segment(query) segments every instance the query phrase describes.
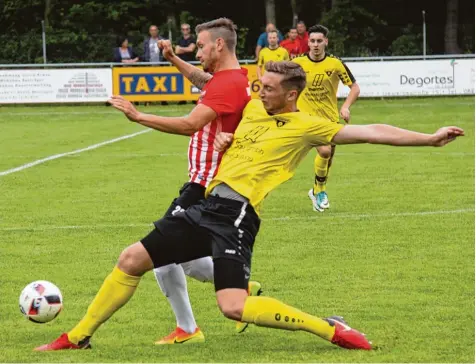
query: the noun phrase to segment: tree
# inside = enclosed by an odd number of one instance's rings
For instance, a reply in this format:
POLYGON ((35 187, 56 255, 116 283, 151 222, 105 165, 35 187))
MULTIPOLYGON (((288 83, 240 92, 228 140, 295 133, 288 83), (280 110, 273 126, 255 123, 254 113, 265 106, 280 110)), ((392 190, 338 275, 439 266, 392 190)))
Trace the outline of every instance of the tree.
POLYGON ((52 0, 45 0, 44 20, 44 21, 46 29, 48 26, 49 28, 49 20, 51 12, 53 7, 52 0))
MULTIPOLYGON (((415 27, 411 25, 411 24, 404 28, 402 32, 403 34, 393 41, 390 47, 390 51, 392 56, 399 56, 418 55, 422 55, 422 33, 415 31, 415 27)), ((427 55, 429 52, 427 48, 427 55)))
POLYGON ((276 19, 275 4, 275 0, 265 0, 266 18, 266 22, 276 24, 276 19))
POLYGON ((298 0, 290 0, 290 2, 292 10, 292 22, 293 26, 296 26, 298 19, 298 11, 297 6, 298 8, 297 1, 298 0))
POLYGON ((330 29, 329 50, 341 57, 348 56, 361 57, 374 55, 374 44, 378 43, 384 32, 386 23, 377 16, 371 13, 361 6, 356 5, 350 0, 338 0, 329 12, 325 13, 320 22, 330 29))
POLYGON ((447 14, 446 18, 445 35, 445 54, 457 54, 461 53, 461 49, 458 45, 458 0, 447 0, 446 5, 447 14))

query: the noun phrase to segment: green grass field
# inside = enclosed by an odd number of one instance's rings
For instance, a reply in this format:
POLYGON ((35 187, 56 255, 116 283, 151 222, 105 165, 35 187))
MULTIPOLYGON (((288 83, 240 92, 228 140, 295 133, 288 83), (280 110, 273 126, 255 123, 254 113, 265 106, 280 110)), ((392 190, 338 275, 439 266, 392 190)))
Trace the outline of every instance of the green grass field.
MULTIPOLYGON (((172 312, 150 273, 145 276, 132 300, 96 333, 92 341, 93 350, 49 353, 32 353, 34 347, 50 341, 74 326, 82 315, 123 248, 143 237, 151 228, 150 222, 161 216, 187 177, 187 138, 151 132, 95 149, 57 159, 3 176, 1 172, 56 154, 68 152, 143 130, 112 109, 105 107, 0 107, 0 265, 1 269, 0 320, 0 362, 471 362, 475 361, 474 282, 474 97, 394 100, 360 100, 353 109, 353 122, 359 124, 382 122, 431 133, 440 126, 455 124, 464 128, 467 135, 443 149, 397 148, 364 145, 338 147, 328 187, 331 210, 322 214, 313 212, 306 193, 313 183, 313 152, 305 159, 293 179, 271 194, 264 205, 262 227, 256 243, 252 277, 263 283, 266 294, 319 316, 343 315, 351 325, 367 334, 377 348, 371 352, 345 351, 305 332, 289 332, 253 327, 241 335, 234 333, 234 324, 221 316, 216 306, 213 286, 189 280, 189 290, 197 320, 206 336, 206 344, 156 348, 154 340, 170 332, 175 326, 172 312), (34 324, 23 318, 18 308, 18 297, 25 284, 38 279, 53 281, 63 291, 65 309, 56 320, 44 325, 34 324)), ((177 116, 190 110, 189 106, 150 106, 146 111, 177 116)))

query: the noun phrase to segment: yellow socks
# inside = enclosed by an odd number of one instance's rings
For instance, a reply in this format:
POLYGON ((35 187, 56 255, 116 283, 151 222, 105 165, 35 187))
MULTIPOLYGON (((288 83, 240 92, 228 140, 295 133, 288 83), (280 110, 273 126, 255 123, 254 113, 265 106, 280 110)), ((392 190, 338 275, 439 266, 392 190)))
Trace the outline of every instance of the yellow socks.
POLYGON ((80 322, 68 333, 68 337, 71 342, 77 344, 88 337, 92 336, 98 327, 106 321, 132 297, 140 281, 141 277, 137 277, 128 275, 123 272, 116 266, 111 273, 106 279, 94 299, 90 305, 86 314, 80 322))
POLYGON ((323 158, 318 154, 317 154, 314 161, 314 165, 315 179, 313 191, 315 195, 320 192, 325 191, 326 187, 326 183, 328 174, 328 166, 330 158, 323 158))
POLYGON ((335 332, 335 328, 326 321, 303 312, 293 307, 287 305, 275 299, 269 297, 249 296, 246 300, 243 312, 242 321, 255 324, 259 326, 295 331, 300 330, 306 331, 317 335, 326 340, 331 341, 335 332))

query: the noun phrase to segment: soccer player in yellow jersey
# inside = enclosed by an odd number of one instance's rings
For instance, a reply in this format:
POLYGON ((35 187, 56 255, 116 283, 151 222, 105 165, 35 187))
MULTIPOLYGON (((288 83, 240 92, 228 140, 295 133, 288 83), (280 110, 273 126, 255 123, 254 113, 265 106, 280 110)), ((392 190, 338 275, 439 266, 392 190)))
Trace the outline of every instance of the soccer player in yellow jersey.
MULTIPOLYGON (((328 44, 328 29, 320 24, 309 28, 309 44, 310 50, 308 54, 295 58, 293 61, 301 65, 306 73, 306 87, 298 101, 298 110, 328 119, 336 124, 339 120, 339 115, 337 101, 337 93, 339 81, 350 88, 350 92, 340 110, 340 116, 347 124, 350 119, 350 107, 359 96, 360 89, 348 67, 338 58, 326 53, 326 48, 328 44)), ((335 149, 332 145, 325 145, 316 147, 318 153, 314 162, 314 171, 315 175, 313 188, 307 194, 312 202, 314 211, 322 212, 330 206, 326 190, 326 184, 335 149)))
MULTIPOLYGON (((35 349, 41 351, 90 348, 90 336, 132 297, 143 275, 154 268, 173 263, 178 263, 212 255, 214 260, 214 281, 218 306, 227 318, 270 328, 306 331, 344 348, 371 350, 371 345, 363 334, 351 328, 338 316, 320 318, 303 312, 271 297, 249 296, 247 291, 250 275, 253 246, 260 226, 259 210, 264 199, 275 188, 292 177, 299 163, 314 146, 336 144, 368 143, 401 146, 443 146, 465 133, 458 127, 445 127, 432 134, 417 133, 383 124, 346 126, 303 112, 298 112, 296 101, 306 82, 304 70, 295 62, 267 62, 260 93, 261 100, 251 100, 244 110, 243 117, 234 135, 221 133, 214 146, 220 151, 231 142, 229 149, 225 153, 218 172, 205 192, 205 199, 183 211, 165 216, 154 224, 154 229, 144 238, 128 247, 122 252, 116 265, 91 303, 85 316, 72 330, 51 343, 35 349)), ((124 102, 124 113, 134 121, 136 109, 124 102)))
POLYGON ((264 73, 264 68, 265 64, 269 61, 282 61, 290 59, 288 51, 279 45, 278 31, 274 30, 267 33, 269 46, 261 49, 259 53, 257 67, 257 76, 259 80, 264 73))

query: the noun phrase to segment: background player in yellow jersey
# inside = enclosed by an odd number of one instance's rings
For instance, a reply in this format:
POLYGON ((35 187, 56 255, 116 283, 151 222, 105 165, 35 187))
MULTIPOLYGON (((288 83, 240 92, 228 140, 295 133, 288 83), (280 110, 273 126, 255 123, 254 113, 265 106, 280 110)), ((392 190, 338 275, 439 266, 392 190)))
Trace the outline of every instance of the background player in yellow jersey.
POLYGON ((288 51, 284 48, 279 45, 279 39, 277 30, 273 30, 267 33, 269 46, 261 49, 258 56, 257 73, 258 81, 264 73, 264 68, 265 64, 269 61, 280 61, 289 60, 290 58, 288 51))
MULTIPOLYGON (((303 69, 294 62, 267 62, 260 93, 261 100, 250 100, 243 113, 243 117, 234 135, 221 133, 214 144, 219 151, 235 137, 231 145, 224 155, 218 173, 207 188, 204 199, 199 203, 173 215, 168 214, 154 224, 154 229, 144 238, 126 248, 121 254, 117 264, 104 282, 83 318, 74 329, 75 335, 64 334, 50 344, 39 347, 38 351, 90 348, 90 336, 132 297, 143 275, 154 268, 173 263, 178 263, 212 255, 214 260, 214 281, 218 306, 224 315, 228 318, 271 328, 306 331, 347 349, 371 349, 371 345, 363 334, 351 328, 339 317, 320 318, 303 312, 276 299, 260 296, 249 296, 247 291, 254 243, 260 226, 259 209, 266 196, 279 185, 292 177, 299 163, 314 146, 330 144, 372 143, 399 146, 443 146, 465 133, 457 127, 440 128, 435 134, 418 133, 382 124, 345 126, 297 110, 296 101, 305 86, 306 78, 303 69)), ((130 120, 136 120, 137 110, 124 98, 121 107, 130 120)), ((176 124, 171 117, 168 124, 176 124)))
MULTIPOLYGON (((293 61, 301 65, 306 73, 307 84, 298 101, 298 109, 327 119, 337 123, 339 119, 337 100, 337 92, 339 81, 350 88, 350 92, 340 110, 340 116, 347 124, 350 119, 350 107, 359 96, 360 89, 348 67, 339 59, 327 53, 326 48, 328 44, 328 29, 321 25, 315 25, 309 29, 309 44, 310 50, 308 54, 295 58, 293 61)), ((307 194, 312 202, 314 211, 322 212, 330 206, 326 190, 327 179, 335 148, 327 145, 316 147, 318 153, 314 161, 314 170, 315 176, 313 188, 307 194)))

